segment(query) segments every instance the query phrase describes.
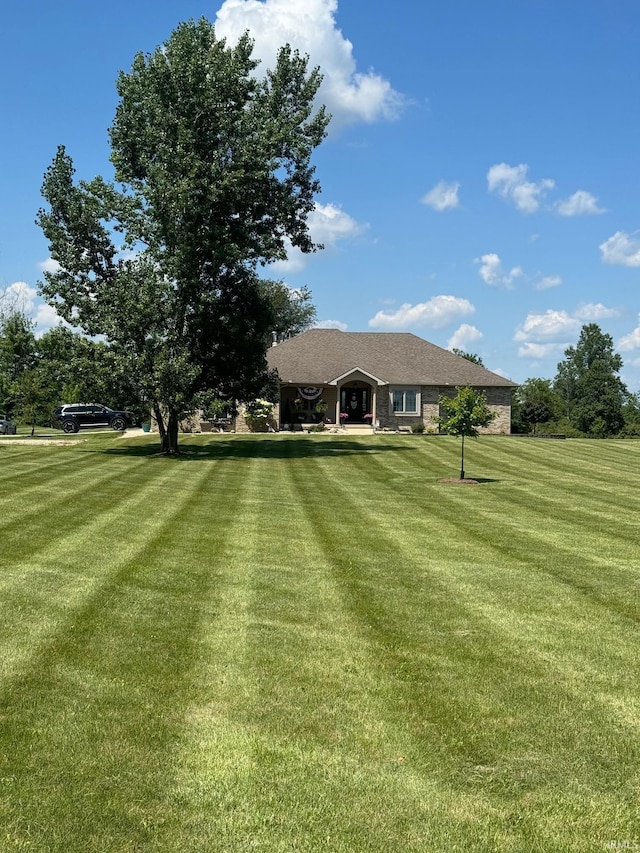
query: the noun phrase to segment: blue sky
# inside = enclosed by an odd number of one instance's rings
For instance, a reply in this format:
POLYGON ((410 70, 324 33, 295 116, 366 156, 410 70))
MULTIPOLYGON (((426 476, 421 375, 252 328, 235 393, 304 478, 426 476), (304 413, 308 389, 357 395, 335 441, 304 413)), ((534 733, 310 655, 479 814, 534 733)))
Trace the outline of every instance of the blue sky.
POLYGON ((303 257, 294 253, 268 275, 311 289, 321 323, 352 331, 411 331, 443 347, 457 346, 482 355, 486 366, 518 382, 533 376, 553 377, 564 349, 576 342, 582 324, 594 321, 611 334, 624 362, 623 377, 631 390, 640 390, 640 194, 638 92, 640 64, 640 12, 636 0, 482 0, 407 0, 393 4, 379 0, 179 0, 113 0, 108 5, 75 0, 4 3, 0 39, 0 94, 5 120, 0 139, 0 290, 21 298, 41 332, 56 321, 37 295, 37 282, 48 259, 48 245, 34 222, 39 205, 42 176, 61 142, 73 157, 79 178, 111 174, 107 135, 117 102, 114 82, 119 69, 129 70, 135 52, 154 50, 182 20, 207 16, 230 41, 248 28, 256 40, 256 53, 266 64, 285 40, 307 52, 326 74, 322 96, 334 116, 329 137, 315 155, 322 191, 310 224, 313 236, 326 244, 323 252, 303 257))

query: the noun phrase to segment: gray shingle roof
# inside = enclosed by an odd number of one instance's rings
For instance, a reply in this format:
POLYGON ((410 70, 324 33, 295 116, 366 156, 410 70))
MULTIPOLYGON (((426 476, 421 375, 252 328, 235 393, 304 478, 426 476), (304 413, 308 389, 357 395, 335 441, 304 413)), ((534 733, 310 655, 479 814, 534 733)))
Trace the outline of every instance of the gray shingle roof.
POLYGON ((374 376, 382 382, 394 385, 472 385, 478 387, 512 387, 516 384, 505 378, 410 333, 372 333, 346 332, 330 329, 312 329, 272 347, 266 355, 270 368, 277 370, 282 382, 315 385, 326 384, 354 369, 359 368, 374 376))

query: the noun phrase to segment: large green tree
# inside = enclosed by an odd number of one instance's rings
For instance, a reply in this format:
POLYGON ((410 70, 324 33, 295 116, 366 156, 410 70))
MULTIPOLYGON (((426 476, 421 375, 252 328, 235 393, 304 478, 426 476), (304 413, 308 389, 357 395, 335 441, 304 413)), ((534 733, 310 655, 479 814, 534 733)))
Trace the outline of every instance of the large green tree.
POLYGON ((512 406, 514 412, 513 419, 516 426, 535 433, 538 425, 557 419, 562 414, 563 402, 559 394, 554 390, 552 380, 541 378, 529 378, 515 390, 512 406))
POLYGON ((439 399, 439 405, 444 414, 435 418, 441 432, 460 437, 461 441, 461 456, 460 479, 465 479, 464 462, 464 446, 466 437, 477 438, 479 434, 479 428, 488 426, 497 417, 497 413, 489 408, 485 393, 468 386, 456 388, 456 394, 453 398, 442 394, 439 399))
POLYGON ((314 101, 321 79, 318 69, 309 71, 306 59, 286 46, 279 51, 275 68, 259 78, 248 34, 234 48, 216 38, 213 26, 205 20, 181 24, 166 42, 151 55, 137 54, 130 72, 120 74, 117 84, 120 100, 110 135, 115 183, 100 178, 75 184, 73 163, 62 146, 45 176, 42 192, 49 206, 38 217, 59 270, 45 274, 42 293, 66 320, 80 326, 88 335, 104 335, 138 381, 142 393, 156 412, 164 452, 178 452, 178 420, 198 392, 209 389, 222 399, 255 397, 267 378, 265 354, 274 324, 274 310, 258 274, 259 266, 285 257, 289 243, 307 253, 315 249, 306 225, 319 187, 310 160, 313 151, 325 136, 328 117, 322 107, 314 112, 314 101))
POLYGON ((558 364, 558 370, 554 383, 554 389, 562 398, 566 415, 574 426, 583 433, 596 437, 605 437, 617 434, 624 425, 623 407, 628 396, 627 388, 618 375, 623 363, 621 356, 614 352, 612 336, 603 333, 598 325, 592 323, 583 326, 576 346, 565 350, 565 359, 558 364))

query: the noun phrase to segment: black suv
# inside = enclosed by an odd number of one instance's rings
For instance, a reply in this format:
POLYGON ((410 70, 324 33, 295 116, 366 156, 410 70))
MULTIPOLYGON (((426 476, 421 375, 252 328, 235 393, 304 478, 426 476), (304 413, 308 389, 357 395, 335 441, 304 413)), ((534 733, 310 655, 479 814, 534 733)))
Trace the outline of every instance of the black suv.
POLYGON ((81 427, 85 428, 96 427, 108 427, 118 431, 123 431, 134 423, 134 417, 132 413, 127 411, 115 411, 103 405, 91 403, 92 404, 74 404, 64 405, 56 408, 53 418, 54 424, 67 433, 77 433, 81 427))

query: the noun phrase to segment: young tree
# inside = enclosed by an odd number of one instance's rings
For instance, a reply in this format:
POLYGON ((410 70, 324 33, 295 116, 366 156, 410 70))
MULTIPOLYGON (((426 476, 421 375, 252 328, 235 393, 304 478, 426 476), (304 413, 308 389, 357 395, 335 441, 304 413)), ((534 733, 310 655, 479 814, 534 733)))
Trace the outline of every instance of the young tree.
POLYGON ((562 398, 567 416, 573 425, 583 433, 597 437, 604 437, 617 434, 624 425, 623 408, 628 395, 627 388, 618 376, 623 364, 621 356, 613 351, 613 340, 611 336, 602 332, 598 324, 586 324, 582 328, 577 345, 565 350, 565 359, 558 364, 558 372, 554 382, 554 389, 562 398))
POLYGON ((498 415, 488 407, 485 393, 466 386, 457 388, 456 397, 440 396, 439 403, 446 415, 435 417, 441 431, 448 434, 461 437, 461 464, 460 479, 465 479, 464 464, 464 443, 465 437, 477 438, 479 434, 478 428, 488 426, 498 415))
POLYGON ((50 208, 39 212, 39 220, 60 269, 46 274, 42 293, 63 317, 91 335, 104 334, 139 385, 141 396, 149 400, 157 416, 164 453, 178 453, 178 420, 198 392, 211 389, 220 399, 250 399, 258 394, 267 377, 265 354, 275 322, 273 307, 258 276, 257 267, 285 257, 288 244, 310 253, 317 248, 308 235, 307 222, 319 186, 310 163, 312 151, 324 139, 328 118, 323 108, 314 113, 314 100, 321 78, 317 69, 308 73, 306 60, 286 46, 279 51, 276 66, 261 79, 256 76, 251 41, 246 34, 234 48, 216 39, 213 26, 204 19, 181 24, 166 42, 151 55, 137 54, 130 73, 120 73, 117 85, 120 101, 110 135, 116 184, 100 178, 74 184, 72 161, 61 146, 45 177, 42 192, 50 208))

